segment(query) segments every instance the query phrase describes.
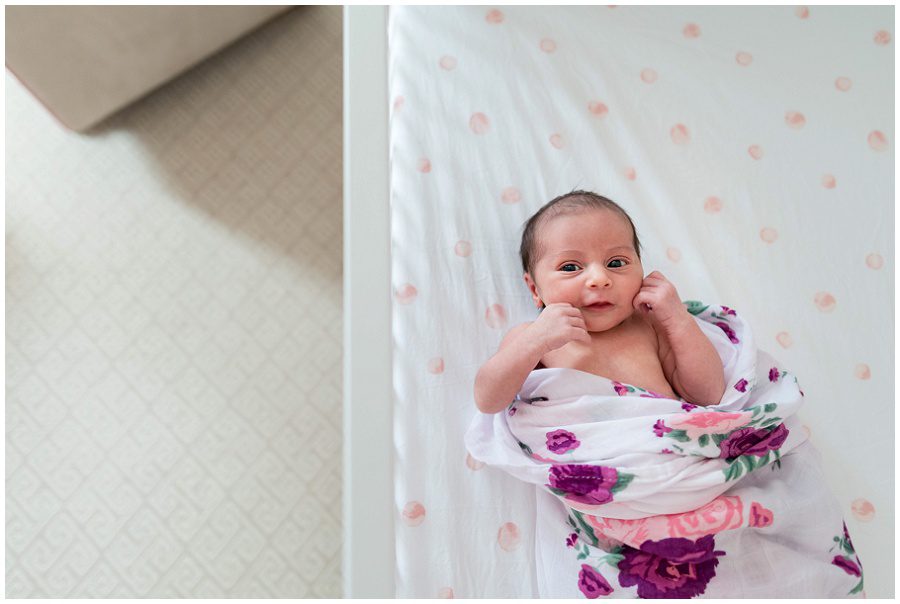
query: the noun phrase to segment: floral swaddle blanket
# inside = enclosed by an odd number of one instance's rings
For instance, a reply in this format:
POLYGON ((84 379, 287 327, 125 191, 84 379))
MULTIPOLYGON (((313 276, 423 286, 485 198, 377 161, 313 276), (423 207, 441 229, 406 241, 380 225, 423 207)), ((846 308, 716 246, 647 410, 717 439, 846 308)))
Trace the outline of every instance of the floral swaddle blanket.
POLYGON ((804 399, 796 377, 755 346, 748 326, 731 308, 692 301, 684 303, 720 355, 726 376, 726 392, 718 405, 701 407, 575 369, 549 368, 532 371, 508 411, 491 415, 477 414, 465 437, 471 456, 540 488, 535 543, 540 597, 686 598, 691 597, 863 597, 862 566, 854 551, 836 499, 827 486, 818 452, 812 447, 796 414, 804 399))

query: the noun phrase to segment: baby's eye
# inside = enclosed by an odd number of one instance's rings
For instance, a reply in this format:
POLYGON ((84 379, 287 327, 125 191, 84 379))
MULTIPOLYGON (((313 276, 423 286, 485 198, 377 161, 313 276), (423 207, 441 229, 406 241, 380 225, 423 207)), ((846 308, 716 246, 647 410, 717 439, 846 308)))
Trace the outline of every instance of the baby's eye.
POLYGON ((578 270, 578 266, 576 264, 570 263, 566 263, 560 267, 560 271, 561 270, 565 272, 572 272, 578 270))
POLYGON ((625 264, 625 260, 623 259, 613 259, 612 261, 611 259, 609 266, 613 268, 619 268, 624 266, 625 264), (614 266, 613 263, 621 263, 619 264, 614 266))

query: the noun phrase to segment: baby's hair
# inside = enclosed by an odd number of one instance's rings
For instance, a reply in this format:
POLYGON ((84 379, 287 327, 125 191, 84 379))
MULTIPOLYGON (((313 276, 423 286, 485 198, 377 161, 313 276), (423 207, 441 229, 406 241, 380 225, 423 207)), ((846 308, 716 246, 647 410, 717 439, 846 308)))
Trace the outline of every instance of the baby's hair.
POLYGON ((539 209, 525 224, 520 247, 520 253, 523 269, 531 275, 535 262, 539 255, 537 231, 548 220, 563 213, 579 211, 587 208, 598 209, 605 209, 617 212, 628 221, 633 233, 633 246, 639 260, 641 252, 640 242, 633 223, 628 213, 612 200, 592 192, 580 190, 575 191, 558 196, 539 209))

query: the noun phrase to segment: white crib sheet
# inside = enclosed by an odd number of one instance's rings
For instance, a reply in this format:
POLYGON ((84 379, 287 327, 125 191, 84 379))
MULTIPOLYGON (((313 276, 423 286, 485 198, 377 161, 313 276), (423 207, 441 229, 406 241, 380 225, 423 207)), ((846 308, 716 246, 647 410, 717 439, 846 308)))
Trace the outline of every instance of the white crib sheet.
POLYGON ((472 389, 477 369, 493 353, 506 330, 537 315, 522 280, 517 253, 522 223, 547 200, 578 187, 612 197, 632 215, 644 246, 644 271, 660 270, 675 283, 682 298, 728 304, 749 319, 758 343, 798 376, 807 397, 801 416, 823 456, 829 482, 841 503, 864 568, 868 597, 893 597, 893 164, 893 7, 500 7, 391 7, 389 33, 393 307, 398 597, 525 597, 533 595, 535 493, 531 488, 467 458, 462 437, 475 410, 472 389))

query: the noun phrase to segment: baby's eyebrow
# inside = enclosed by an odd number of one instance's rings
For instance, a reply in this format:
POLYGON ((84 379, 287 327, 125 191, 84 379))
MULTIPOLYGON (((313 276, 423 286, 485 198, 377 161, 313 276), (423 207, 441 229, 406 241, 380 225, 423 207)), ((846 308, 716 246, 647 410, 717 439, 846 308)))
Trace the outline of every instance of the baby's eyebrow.
MULTIPOLYGON (((582 250, 560 250, 562 251, 556 252, 556 256, 560 256, 565 255, 582 253, 582 250)), ((633 246, 628 246, 624 245, 622 246, 618 246, 607 248, 607 251, 623 250, 634 251, 633 246)))

